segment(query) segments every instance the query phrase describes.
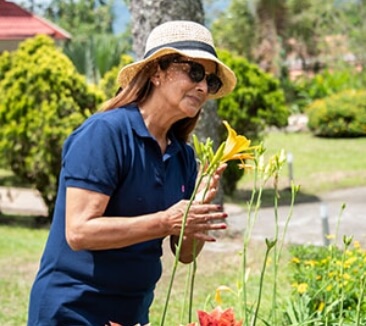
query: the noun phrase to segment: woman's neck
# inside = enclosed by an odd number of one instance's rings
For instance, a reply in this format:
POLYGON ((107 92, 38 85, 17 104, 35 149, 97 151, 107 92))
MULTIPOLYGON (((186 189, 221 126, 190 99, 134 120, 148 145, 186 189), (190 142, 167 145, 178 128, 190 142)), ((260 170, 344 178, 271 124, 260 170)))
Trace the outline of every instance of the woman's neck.
POLYGON ((146 104, 138 105, 145 124, 151 135, 155 138, 159 145, 163 154, 165 152, 169 142, 168 137, 168 132, 175 121, 169 117, 169 115, 164 113, 164 108, 156 106, 152 107, 146 104))

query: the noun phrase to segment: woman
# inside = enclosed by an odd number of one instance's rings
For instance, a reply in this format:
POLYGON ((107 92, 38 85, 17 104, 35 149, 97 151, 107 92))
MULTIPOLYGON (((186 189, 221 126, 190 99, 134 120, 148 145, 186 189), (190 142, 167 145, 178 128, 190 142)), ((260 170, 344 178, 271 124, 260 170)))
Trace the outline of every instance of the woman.
MULTIPOLYGON (((62 159, 62 168, 54 218, 39 270, 31 292, 28 325, 103 325, 114 322, 127 326, 148 323, 148 311, 153 299, 153 291, 161 273, 162 240, 169 235, 173 253, 179 236, 183 216, 196 181, 197 171, 193 150, 186 143, 190 133, 194 128, 201 109, 207 99, 224 96, 234 88, 236 81, 234 73, 216 57, 210 32, 204 27, 196 23, 185 21, 172 21, 159 26, 152 31, 147 41, 144 59, 123 68, 117 77, 122 90, 106 104, 104 111, 92 116, 68 138, 64 145, 62 159)), ((185 228, 184 241, 179 260, 184 263, 192 262, 193 239, 197 240, 199 253, 205 241, 216 241, 207 231, 226 228, 224 220, 227 215, 216 205, 210 203, 216 193, 216 188, 224 167, 220 167, 210 184, 210 189, 203 203, 192 203, 185 228)))

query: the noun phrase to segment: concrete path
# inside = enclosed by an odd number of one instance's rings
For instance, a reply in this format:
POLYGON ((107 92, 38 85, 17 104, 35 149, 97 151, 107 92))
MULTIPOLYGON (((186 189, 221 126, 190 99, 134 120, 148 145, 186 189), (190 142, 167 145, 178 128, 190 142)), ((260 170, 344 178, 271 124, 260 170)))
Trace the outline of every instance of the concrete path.
POLYGON ((7 214, 12 214, 42 216, 47 216, 47 208, 38 192, 34 190, 25 188, 0 187, 0 212, 7 214))
MULTIPOLYGON (((330 242, 323 234, 331 234, 335 235, 338 222, 338 243, 342 244, 343 235, 350 236, 354 236, 354 240, 358 240, 365 248, 366 244, 366 187, 354 188, 334 191, 320 196, 317 201, 307 203, 295 204, 288 226, 285 238, 285 243, 300 244, 307 244, 322 245, 330 242), (342 211, 343 204, 345 204, 344 210, 342 211)), ((266 238, 273 239, 275 232, 275 213, 273 208, 261 208, 258 212, 256 220, 254 225, 251 239, 262 241, 266 238)), ((240 232, 242 234, 247 224, 248 214, 246 210, 236 205, 226 204, 223 208, 230 214, 227 221, 229 227, 228 234, 240 232)), ((221 239, 215 243, 206 245, 206 248, 219 251, 227 250, 229 247, 233 249, 240 249, 241 244, 228 240, 226 236, 225 239, 221 239)), ((280 206, 278 209, 278 221, 280 238, 282 237, 283 231, 290 212, 290 206, 280 206)))
MULTIPOLYGON (((353 235, 355 240, 366 243, 366 187, 354 188, 334 191, 320 196, 318 201, 307 203, 295 204, 291 218, 288 224, 285 240, 290 243, 310 243, 319 245, 323 244, 327 241, 324 237, 324 233, 329 234, 335 234, 339 220, 338 234, 340 239, 345 235, 349 236, 353 235), (344 210, 342 210, 343 203, 345 206, 344 210)), ((273 238, 275 230, 275 212, 273 208, 260 208, 255 224, 253 228, 252 239, 258 239, 273 238)), ((231 229, 243 231, 248 217, 245 210, 229 204, 227 204, 224 209, 229 212, 228 224, 231 229)), ((284 228, 290 212, 290 206, 280 206, 278 209, 278 217, 280 232, 281 235, 284 228)))

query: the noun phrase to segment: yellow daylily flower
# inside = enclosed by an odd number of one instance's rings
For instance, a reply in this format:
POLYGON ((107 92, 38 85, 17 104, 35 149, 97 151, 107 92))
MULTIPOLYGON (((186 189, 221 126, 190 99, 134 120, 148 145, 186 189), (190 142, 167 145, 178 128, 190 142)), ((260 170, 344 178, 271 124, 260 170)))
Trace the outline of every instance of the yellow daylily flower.
POLYGON ((222 157, 220 161, 224 163, 231 160, 242 160, 254 158, 251 153, 243 153, 243 152, 252 150, 256 147, 250 147, 251 141, 246 138, 245 136, 241 135, 237 135, 236 131, 232 128, 227 121, 223 121, 224 124, 228 131, 228 136, 225 145, 222 157))

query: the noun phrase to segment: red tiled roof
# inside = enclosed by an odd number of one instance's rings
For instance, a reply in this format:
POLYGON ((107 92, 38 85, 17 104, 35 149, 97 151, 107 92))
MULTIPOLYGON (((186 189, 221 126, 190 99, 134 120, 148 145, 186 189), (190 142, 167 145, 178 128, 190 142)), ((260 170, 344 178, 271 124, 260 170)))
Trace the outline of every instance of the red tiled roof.
POLYGON ((70 39, 71 35, 61 28, 56 26, 50 22, 27 11, 16 4, 5 0, 0 0, 0 40, 19 40, 34 36, 38 34, 45 34, 57 39, 70 39))

